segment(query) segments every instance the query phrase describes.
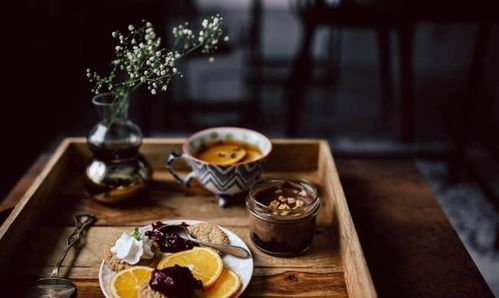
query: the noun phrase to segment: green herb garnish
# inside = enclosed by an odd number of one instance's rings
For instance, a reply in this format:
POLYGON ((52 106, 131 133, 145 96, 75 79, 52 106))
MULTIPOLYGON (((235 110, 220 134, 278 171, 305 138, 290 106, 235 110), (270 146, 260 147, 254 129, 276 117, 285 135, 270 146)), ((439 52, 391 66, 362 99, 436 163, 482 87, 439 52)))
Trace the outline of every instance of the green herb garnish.
POLYGON ((136 229, 135 227, 132 235, 137 241, 139 241, 141 240, 141 233, 139 232, 139 228, 136 227, 136 229))

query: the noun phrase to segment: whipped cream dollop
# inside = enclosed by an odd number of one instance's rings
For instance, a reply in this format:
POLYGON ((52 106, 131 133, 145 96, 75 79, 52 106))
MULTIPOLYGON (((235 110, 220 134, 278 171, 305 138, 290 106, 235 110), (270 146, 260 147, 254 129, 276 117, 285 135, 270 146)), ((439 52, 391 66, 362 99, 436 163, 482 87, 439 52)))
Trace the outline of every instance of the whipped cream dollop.
POLYGON ((139 240, 127 233, 123 233, 110 250, 112 252, 120 259, 121 259, 132 265, 136 264, 142 259, 151 259, 154 255, 151 248, 151 241, 147 238, 143 237, 139 240))

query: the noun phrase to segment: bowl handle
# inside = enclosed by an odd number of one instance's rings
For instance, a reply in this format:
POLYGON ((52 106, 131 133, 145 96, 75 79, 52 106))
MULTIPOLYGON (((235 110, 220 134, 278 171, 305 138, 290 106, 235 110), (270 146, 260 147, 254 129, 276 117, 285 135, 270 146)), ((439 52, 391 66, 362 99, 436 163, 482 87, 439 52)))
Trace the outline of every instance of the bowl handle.
POLYGON ((173 161, 177 158, 181 158, 182 159, 187 160, 187 158, 185 158, 183 153, 171 152, 166 162, 166 167, 169 172, 177 182, 188 187, 190 182, 195 176, 196 175, 194 171, 191 172, 185 176, 185 178, 180 177, 173 169, 172 166, 173 161))

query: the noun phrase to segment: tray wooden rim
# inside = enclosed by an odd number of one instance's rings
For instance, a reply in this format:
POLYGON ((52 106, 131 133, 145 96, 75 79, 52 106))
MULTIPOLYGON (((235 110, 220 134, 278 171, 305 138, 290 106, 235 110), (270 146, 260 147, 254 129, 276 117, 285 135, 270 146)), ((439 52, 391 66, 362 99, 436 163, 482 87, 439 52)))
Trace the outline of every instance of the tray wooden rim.
MULTIPOLYGON (((343 265, 345 279, 349 296, 356 297, 378 297, 358 237, 339 178, 334 159, 327 141, 322 139, 272 139, 273 144, 315 144, 319 146, 320 154, 318 164, 318 171, 329 171, 329 182, 326 186, 330 192, 334 193, 335 201, 334 205, 339 209, 335 216, 339 216, 338 221, 341 225, 339 229, 340 245, 339 249, 343 265)), ((9 235, 23 232, 23 227, 18 223, 30 216, 33 200, 32 199, 45 181, 55 171, 64 170, 58 167, 60 159, 65 158, 65 154, 73 143, 80 144, 87 142, 85 138, 65 138, 54 152, 42 170, 37 176, 32 184, 23 195, 10 214, 0 227, 0 262, 9 254, 8 245, 9 235)), ((175 145, 184 143, 185 138, 145 138, 142 144, 171 144, 175 145)))

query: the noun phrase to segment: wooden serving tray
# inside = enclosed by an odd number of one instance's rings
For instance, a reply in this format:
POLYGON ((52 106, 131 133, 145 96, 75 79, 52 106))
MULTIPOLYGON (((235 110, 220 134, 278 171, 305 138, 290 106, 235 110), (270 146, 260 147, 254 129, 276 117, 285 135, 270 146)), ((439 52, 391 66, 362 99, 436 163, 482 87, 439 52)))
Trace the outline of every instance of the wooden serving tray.
MULTIPOLYGON (((377 297, 376 293, 358 238, 339 179, 335 164, 327 142, 322 140, 273 140, 274 150, 264 165, 265 175, 292 176, 307 179, 317 186, 322 202, 322 208, 318 217, 314 241, 311 248, 305 255, 295 258, 279 258, 266 255, 254 247, 249 239, 248 224, 248 214, 242 201, 225 209, 220 208, 212 195, 195 183, 190 189, 178 185, 165 170, 164 165, 167 156, 172 150, 180 151, 184 139, 145 139, 141 151, 154 169, 153 179, 149 195, 137 200, 116 206, 105 205, 86 197, 83 192, 82 177, 86 165, 91 157, 84 138, 68 138, 61 143, 43 170, 19 202, 0 228, 0 268, 12 268, 10 275, 19 281, 21 275, 33 278, 49 274, 72 229, 72 215, 77 212, 91 212, 99 218, 95 226, 91 227, 82 245, 70 251, 61 269, 62 274, 71 279, 77 286, 80 297, 102 297, 98 281, 98 271, 106 246, 131 227, 147 225, 159 219, 192 219, 203 220, 226 227, 241 237, 250 247, 253 254, 255 267, 253 278, 243 296, 356 297, 377 297)), ((187 166, 178 162, 178 171, 188 171, 187 166)))

